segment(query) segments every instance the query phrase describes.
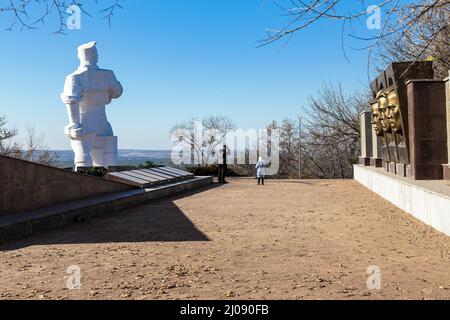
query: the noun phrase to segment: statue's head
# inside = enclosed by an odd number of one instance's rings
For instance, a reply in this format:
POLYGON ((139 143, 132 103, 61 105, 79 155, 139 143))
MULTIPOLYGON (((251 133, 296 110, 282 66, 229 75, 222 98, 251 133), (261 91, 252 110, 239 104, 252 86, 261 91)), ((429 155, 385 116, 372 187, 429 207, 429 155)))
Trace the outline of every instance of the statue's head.
POLYGON ((375 132, 376 135, 378 136, 382 136, 383 134, 383 129, 381 124, 380 117, 379 107, 377 102, 376 102, 371 105, 371 123, 375 132))
POLYGON ((393 132, 401 134, 402 132, 402 126, 401 117, 398 100, 397 94, 395 90, 392 90, 387 93, 388 106, 387 107, 387 113, 388 121, 393 132))
POLYGON ((385 133, 390 133, 391 131, 391 127, 388 118, 387 110, 388 104, 388 100, 386 96, 383 92, 379 92, 377 95, 378 108, 379 112, 379 117, 382 128, 385 133))
POLYGON ((96 42, 94 41, 82 45, 78 47, 78 57, 82 65, 86 66, 87 65, 96 65, 98 61, 98 53, 96 47, 96 42))

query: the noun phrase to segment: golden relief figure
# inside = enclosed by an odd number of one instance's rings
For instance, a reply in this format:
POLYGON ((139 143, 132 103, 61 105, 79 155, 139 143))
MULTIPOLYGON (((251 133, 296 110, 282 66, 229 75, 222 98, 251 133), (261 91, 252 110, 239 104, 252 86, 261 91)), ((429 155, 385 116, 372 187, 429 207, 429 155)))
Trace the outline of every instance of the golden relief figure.
POLYGON ((387 96, 386 95, 383 91, 380 91, 377 95, 376 100, 377 98, 378 112, 378 118, 381 125, 382 131, 381 137, 383 135, 387 145, 389 145, 392 141, 393 140, 391 136, 392 131, 392 127, 388 116, 388 105, 389 105, 387 96))
POLYGON ((388 106, 387 109, 387 117, 391 127, 392 131, 397 134, 402 134, 402 124, 401 117, 398 100, 397 94, 395 90, 392 90, 387 93, 388 106))
POLYGON ((371 113, 372 119, 371 123, 375 132, 376 135, 379 136, 383 136, 383 128, 381 123, 380 118, 379 106, 377 102, 376 102, 371 105, 371 113))
POLYGON ((390 133, 391 131, 391 127, 388 118, 388 101, 386 95, 382 92, 380 91, 377 95, 378 106, 380 123, 385 134, 386 133, 390 133))
POLYGON ((410 164, 409 144, 408 111, 407 81, 414 79, 433 79, 433 63, 424 61, 417 61, 415 62, 398 62, 392 63, 371 82, 371 88, 373 101, 371 101, 372 125, 376 136, 380 138, 380 150, 383 161, 391 167, 386 167, 389 172, 392 168, 393 172, 399 171, 402 176, 406 174, 406 165, 410 164))

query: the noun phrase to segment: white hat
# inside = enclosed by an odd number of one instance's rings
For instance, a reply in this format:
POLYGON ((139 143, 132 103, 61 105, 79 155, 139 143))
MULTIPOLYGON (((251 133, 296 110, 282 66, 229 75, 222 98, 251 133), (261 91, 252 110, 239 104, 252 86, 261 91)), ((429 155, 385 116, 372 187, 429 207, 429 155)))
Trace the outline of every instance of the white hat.
POLYGON ((78 50, 78 58, 82 61, 95 61, 97 60, 97 56, 96 41, 93 41, 88 43, 80 45, 77 50, 78 50))

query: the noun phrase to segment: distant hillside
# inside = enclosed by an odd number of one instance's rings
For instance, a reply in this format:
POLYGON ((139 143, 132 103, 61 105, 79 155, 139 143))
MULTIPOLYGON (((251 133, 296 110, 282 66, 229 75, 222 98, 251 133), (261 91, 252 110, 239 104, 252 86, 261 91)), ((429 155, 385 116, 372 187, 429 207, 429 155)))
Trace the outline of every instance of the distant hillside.
MULTIPOLYGON (((126 149, 119 149, 119 165, 137 165, 143 163, 147 161, 152 161, 158 164, 165 165, 171 165, 171 150, 148 150, 126 149)), ((74 159, 74 155, 73 151, 69 150, 52 150, 51 152, 57 157, 56 166, 61 167, 72 167, 74 159)))

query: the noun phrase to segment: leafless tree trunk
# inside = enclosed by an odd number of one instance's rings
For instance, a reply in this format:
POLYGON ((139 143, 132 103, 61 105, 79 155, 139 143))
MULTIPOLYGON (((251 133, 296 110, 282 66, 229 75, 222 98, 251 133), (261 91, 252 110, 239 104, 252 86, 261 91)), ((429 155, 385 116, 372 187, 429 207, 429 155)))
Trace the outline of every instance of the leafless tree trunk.
POLYGON ((179 141, 186 144, 186 147, 190 148, 200 162, 199 165, 207 165, 212 164, 214 157, 216 156, 215 151, 222 143, 227 133, 231 130, 235 128, 235 126, 231 119, 221 116, 212 116, 202 120, 201 122, 194 119, 178 124, 173 127, 172 132, 179 136, 179 141), (201 124, 200 128, 195 127, 196 123, 201 124), (201 132, 196 132, 197 128, 203 131, 201 132))
POLYGON ((353 177, 353 164, 356 163, 359 152, 359 140, 360 135, 359 116, 360 112, 368 108, 371 96, 369 92, 356 93, 351 95, 346 95, 340 85, 324 85, 316 97, 310 97, 308 106, 304 109, 304 120, 305 124, 302 131, 301 158, 299 159, 298 155, 300 146, 298 125, 296 120, 285 119, 280 125, 273 121, 269 127, 278 129, 280 133, 280 168, 277 178, 298 178, 299 161, 301 161, 302 178, 344 179, 353 177))

